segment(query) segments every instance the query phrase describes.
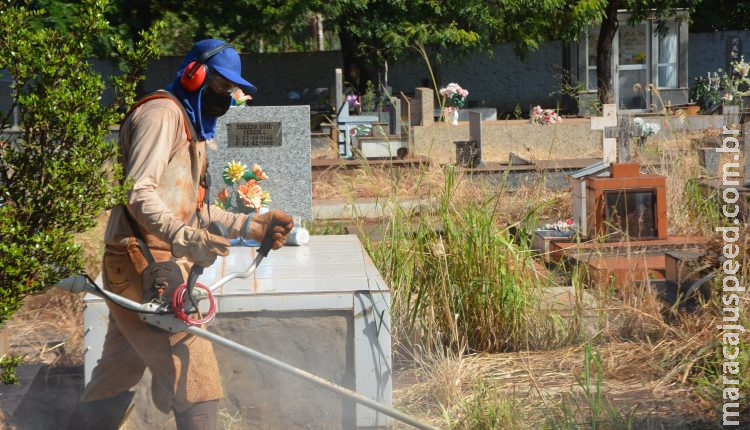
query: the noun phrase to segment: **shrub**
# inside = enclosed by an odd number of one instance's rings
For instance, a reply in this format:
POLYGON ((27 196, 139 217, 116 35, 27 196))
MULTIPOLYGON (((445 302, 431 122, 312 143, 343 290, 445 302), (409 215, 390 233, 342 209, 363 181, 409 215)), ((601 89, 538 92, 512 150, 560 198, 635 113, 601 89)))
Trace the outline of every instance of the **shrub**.
POLYGON ((31 3, 7 2, 0 6, 0 69, 5 69, 14 81, 13 109, 0 115, 0 129, 6 130, 0 138, 0 281, 0 324, 21 306, 23 298, 82 270, 82 247, 74 242, 73 235, 93 227, 97 214, 123 200, 126 188, 121 182, 122 173, 118 163, 111 162, 118 154, 118 145, 110 139, 109 125, 118 123, 125 108, 132 103, 136 86, 149 59, 158 53, 154 42, 159 26, 142 36, 142 41, 130 49, 118 38, 113 38, 114 58, 119 60, 124 73, 109 80, 115 96, 112 105, 102 105, 100 101, 106 86, 102 79, 93 69, 86 59, 97 38, 111 32, 103 13, 108 3, 104 0, 86 0, 77 5, 77 13, 68 32, 37 26, 44 16, 44 10, 32 10, 31 3), (18 109, 19 128, 8 134, 7 128, 12 111, 18 109))

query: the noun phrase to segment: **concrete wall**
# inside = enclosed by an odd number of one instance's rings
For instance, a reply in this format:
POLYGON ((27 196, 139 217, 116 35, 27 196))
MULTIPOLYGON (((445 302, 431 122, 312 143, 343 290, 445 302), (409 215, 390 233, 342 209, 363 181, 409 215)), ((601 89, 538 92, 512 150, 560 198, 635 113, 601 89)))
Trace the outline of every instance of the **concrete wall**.
POLYGON ((750 61, 750 30, 745 30, 741 31, 732 31, 701 33, 690 33, 689 38, 689 65, 688 70, 689 78, 688 85, 693 86, 695 77, 700 76, 705 76, 709 72, 716 72, 718 68, 726 69, 726 45, 727 41, 730 37, 739 36, 742 42, 743 53, 746 61, 750 61))
MULTIPOLYGON (((343 67, 343 60, 339 50, 307 53, 286 53, 242 54, 243 76, 257 87, 258 91, 254 98, 254 103, 261 106, 272 105, 285 105, 308 104, 314 108, 324 95, 326 98, 328 89, 334 86, 334 69, 343 67), (300 95, 300 100, 292 100, 287 97, 292 90, 300 95), (317 89, 325 89, 325 94, 316 94, 317 89)), ((182 56, 162 58, 152 63, 147 73, 147 78, 143 87, 145 91, 152 91, 160 88, 172 81, 182 60, 182 56)))
MULTIPOLYGON (((527 120, 513 120, 509 121, 483 121, 482 137, 483 141, 482 153, 484 160, 490 162, 507 162, 511 152, 536 160, 601 157, 602 131, 591 131, 589 120, 574 120, 553 125, 530 124, 527 120)), ((461 122, 455 126, 438 122, 431 126, 412 126, 414 145, 412 151, 417 155, 429 156, 433 161, 441 163, 454 163, 456 154, 454 141, 469 141, 469 122, 461 122)))
MULTIPOLYGON (((525 60, 520 60, 514 53, 512 44, 497 45, 491 57, 485 54, 474 54, 442 66, 434 65, 438 87, 454 81, 470 92, 467 101, 469 105, 497 107, 498 111, 512 112, 518 103, 525 113, 531 106, 540 104, 551 108, 555 108, 555 97, 549 97, 559 83, 557 76, 562 73, 563 45, 558 40, 542 44, 539 50, 529 54, 525 60)), ((407 93, 413 92, 415 87, 424 86, 434 88, 427 65, 422 59, 418 61, 404 61, 389 66, 388 84, 393 87, 396 94, 400 91, 407 93)))
MULTIPOLYGON (((468 99, 469 105, 497 107, 499 112, 512 112, 517 103, 526 112, 530 105, 540 104, 546 107, 555 107, 555 98, 549 96, 558 84, 563 62, 563 44, 559 41, 552 41, 542 45, 538 51, 530 53, 525 60, 517 59, 510 44, 497 45, 493 56, 475 54, 441 66, 434 65, 439 86, 456 81, 470 92, 468 99)), ((344 67, 340 50, 309 53, 287 53, 243 54, 243 74, 260 89, 254 100, 256 105, 312 104, 313 112, 318 104, 328 101, 325 90, 334 85, 334 69, 344 67), (288 98, 290 91, 296 91, 302 97, 295 101, 288 98)), ((726 66, 726 39, 737 34, 742 38, 744 56, 750 60, 750 30, 739 31, 704 33, 690 33, 688 55, 689 86, 694 82, 694 77, 726 66)), ((400 91, 413 95, 414 88, 427 84, 432 87, 429 70, 424 62, 416 54, 410 59, 389 64, 388 83, 396 94, 400 91)), ((163 57, 152 64, 147 73, 147 78, 142 87, 142 92, 149 92, 162 87, 172 80, 183 57, 163 57)), ((7 112, 10 107, 9 79, 0 75, 0 110, 7 112)), ((96 60, 93 67, 106 76, 116 71, 110 63, 96 60)))

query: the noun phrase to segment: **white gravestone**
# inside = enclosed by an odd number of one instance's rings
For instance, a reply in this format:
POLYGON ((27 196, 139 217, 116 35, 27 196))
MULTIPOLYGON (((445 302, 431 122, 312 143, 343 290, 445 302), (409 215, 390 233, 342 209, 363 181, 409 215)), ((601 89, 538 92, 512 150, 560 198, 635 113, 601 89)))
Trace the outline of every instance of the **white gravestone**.
POLYGON ((601 130, 603 135, 602 148, 602 161, 612 163, 616 161, 617 153, 617 138, 606 137, 604 132, 605 128, 614 127, 618 126, 616 104, 605 104, 602 108, 602 117, 591 117, 591 130, 601 130))

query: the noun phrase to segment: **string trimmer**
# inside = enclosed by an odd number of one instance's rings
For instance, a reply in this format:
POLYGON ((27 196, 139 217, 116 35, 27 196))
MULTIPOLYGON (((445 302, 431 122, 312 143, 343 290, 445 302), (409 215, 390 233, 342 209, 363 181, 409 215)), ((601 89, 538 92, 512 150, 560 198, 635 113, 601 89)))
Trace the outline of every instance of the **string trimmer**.
MULTIPOLYGON (((421 422, 413 417, 325 379, 215 334, 201 327, 202 323, 213 318, 213 306, 209 306, 209 313, 199 320, 190 319, 189 314, 196 310, 198 301, 206 298, 213 304, 212 292, 234 279, 242 279, 250 277, 261 262, 269 253, 274 239, 268 234, 261 243, 255 259, 246 270, 229 274, 208 286, 198 284, 197 280, 204 268, 194 265, 185 284, 180 286, 169 300, 160 302, 139 303, 101 288, 87 274, 61 280, 56 286, 74 293, 86 292, 99 296, 127 309, 138 313, 142 320, 152 325, 173 333, 187 332, 228 348, 241 354, 313 383, 344 396, 381 413, 419 429, 432 430, 437 428, 421 422), (187 296, 189 304, 184 300, 187 296)), ((226 236, 225 228, 217 223, 211 223, 208 230, 215 234, 226 236)))

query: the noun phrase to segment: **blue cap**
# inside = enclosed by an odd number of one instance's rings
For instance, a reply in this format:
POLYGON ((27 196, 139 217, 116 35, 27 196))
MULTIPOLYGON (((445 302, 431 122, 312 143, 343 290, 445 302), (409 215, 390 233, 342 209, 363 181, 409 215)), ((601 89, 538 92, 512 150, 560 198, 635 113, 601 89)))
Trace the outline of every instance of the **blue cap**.
MULTIPOLYGON (((230 46, 226 47, 206 60, 205 63, 212 70, 216 71, 228 80, 234 83, 239 87, 247 94, 254 94, 258 90, 255 86, 241 76, 242 67, 240 57, 236 50, 230 46)), ((195 43, 185 60, 188 62, 198 60, 201 55, 226 43, 225 41, 214 39, 206 39, 195 43)))

